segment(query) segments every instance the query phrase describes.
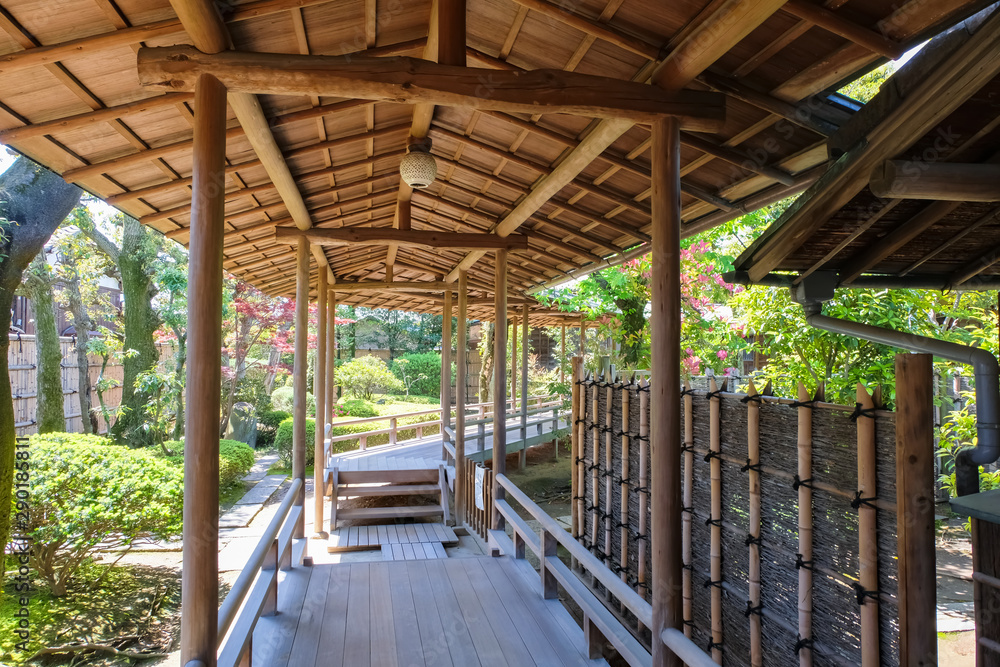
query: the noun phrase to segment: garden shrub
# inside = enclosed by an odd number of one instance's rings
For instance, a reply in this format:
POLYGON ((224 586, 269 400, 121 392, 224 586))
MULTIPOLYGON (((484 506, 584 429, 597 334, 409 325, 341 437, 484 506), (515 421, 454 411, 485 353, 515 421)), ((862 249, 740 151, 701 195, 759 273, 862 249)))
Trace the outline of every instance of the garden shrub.
POLYGON ((258 418, 257 433, 257 447, 269 447, 273 445, 278 427, 282 421, 291 417, 291 413, 281 410, 268 410, 261 413, 258 418))
POLYGON ((405 388, 402 382, 388 369, 383 361, 377 357, 368 355, 354 359, 339 368, 336 376, 338 384, 347 392, 356 397, 371 401, 375 393, 403 392, 405 388))
MULTIPOLYGON (((239 441, 222 439, 220 443, 220 461, 219 470, 220 476, 219 485, 221 490, 241 480, 249 471, 255 463, 255 458, 253 450, 248 444, 239 441)), ((179 455, 164 458, 183 469, 183 461, 184 441, 168 441, 163 445, 179 455)))
MULTIPOLYGON (((291 469, 292 460, 293 418, 289 417, 279 425, 275 439, 275 444, 282 466, 291 469)), ((315 419, 306 419, 306 437, 305 450, 306 466, 314 464, 315 430, 315 419)))
POLYGON ((132 450, 92 436, 59 433, 33 436, 30 441, 31 473, 27 475, 31 501, 11 510, 13 524, 31 537, 34 553, 32 564, 49 585, 54 596, 64 595, 75 573, 101 543, 102 548, 127 548, 138 538, 148 536, 167 538, 180 533, 182 524, 183 471, 149 449, 132 450))
MULTIPOLYGON (((271 405, 273 410, 286 412, 291 414, 294 408, 293 387, 289 386, 275 389, 271 395, 271 405)), ((313 413, 315 409, 315 400, 313 394, 307 391, 306 397, 307 403, 307 411, 313 413)))
POLYGON ((393 374, 405 384, 409 384, 408 394, 412 394, 436 397, 440 397, 441 365, 441 357, 439 353, 430 352, 428 353, 411 353, 402 355, 393 360, 391 368, 393 374))
POLYGON ((341 401, 339 405, 343 411, 343 414, 358 418, 375 417, 378 413, 372 403, 358 398, 341 401))

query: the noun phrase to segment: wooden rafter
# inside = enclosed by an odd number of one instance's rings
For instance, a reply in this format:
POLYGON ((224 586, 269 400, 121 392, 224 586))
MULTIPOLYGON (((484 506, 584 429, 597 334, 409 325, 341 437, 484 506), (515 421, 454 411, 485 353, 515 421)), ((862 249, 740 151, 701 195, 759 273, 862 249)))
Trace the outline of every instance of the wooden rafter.
POLYGON ((352 244, 385 245, 393 243, 399 246, 415 246, 431 248, 446 248, 466 250, 475 249, 489 249, 526 250, 528 246, 528 238, 522 235, 512 235, 505 238, 490 234, 431 232, 414 230, 378 229, 356 227, 337 229, 318 229, 302 230, 286 227, 276 227, 274 237, 276 241, 282 243, 296 243, 298 239, 304 237, 314 244, 338 246, 352 244))

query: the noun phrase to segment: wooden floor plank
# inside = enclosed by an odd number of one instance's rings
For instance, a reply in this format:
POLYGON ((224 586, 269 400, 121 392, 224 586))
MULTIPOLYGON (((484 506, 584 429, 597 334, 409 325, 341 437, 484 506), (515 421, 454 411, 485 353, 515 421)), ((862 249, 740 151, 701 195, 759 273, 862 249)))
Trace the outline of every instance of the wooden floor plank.
POLYGON ((417 536, 417 541, 422 542, 429 542, 430 540, 425 527, 424 523, 413 523, 414 530, 417 536))
POLYGON ((433 547, 434 551, 437 558, 447 558, 448 556, 443 544, 439 542, 434 542, 433 547))
POLYGON ((370 641, 371 663, 372 667, 398 667, 395 637, 394 616, 390 586, 389 571, 389 564, 376 562, 371 564, 369 569, 370 581, 370 641))
POLYGON ((401 545, 403 552, 405 560, 415 560, 416 558, 414 553, 413 544, 409 542, 401 545))
POLYGON ((289 665, 313 665, 317 660, 317 649, 323 624, 323 620, 328 597, 328 591, 331 575, 331 568, 314 569, 309 580, 299 618, 289 657, 289 665))
MULTIPOLYGON (((433 665, 425 665, 422 651, 418 650, 421 640, 418 624, 417 614, 412 595, 407 570, 393 564, 388 570, 397 665, 401 667, 437 667, 433 665)), ((421 614, 425 613, 425 608, 421 605, 421 614)))
POLYGON ((327 601, 323 619, 322 631, 319 638, 316 663, 317 667, 348 667, 344 661, 344 652, 346 641, 348 601, 350 592, 351 565, 342 565, 316 566, 313 567, 329 567, 331 571, 327 595, 327 601))
MULTIPOLYGON (((531 610, 538 626, 546 628, 543 633, 558 653, 563 656, 574 656, 574 664, 591 664, 584 656, 585 647, 582 630, 557 600, 543 600, 537 590, 527 578, 527 573, 519 571, 513 559, 509 557, 503 557, 495 560, 507 578, 506 585, 516 591, 531 610), (580 662, 575 661, 578 655, 580 662)), ((504 585, 503 581, 498 579, 497 588, 504 585)))
POLYGON ((467 664, 479 664, 477 663, 453 662, 452 655, 445 632, 440 611, 434 600, 432 589, 427 577, 427 573, 422 561, 403 564, 414 603, 420 605, 420 613, 416 615, 420 640, 420 651, 426 667, 451 667, 454 663, 459 667, 463 667, 467 664))
POLYGON ((390 561, 394 560, 392 548, 392 545, 388 544, 383 544, 381 547, 381 551, 382 557, 384 561, 390 561))
POLYGON ((399 561, 405 560, 405 556, 402 544, 398 543, 392 544, 393 555, 393 559, 399 561))
POLYGON ((428 561, 429 565, 439 566, 447 575, 481 661, 486 665, 493 666, 511 665, 515 667, 534 664, 523 649, 523 645, 513 628, 497 628, 489 621, 483 603, 473 591, 465 568, 455 560, 449 561, 434 560, 428 561), (513 653, 517 653, 520 659, 512 660, 511 655, 504 649, 510 645, 513 653), (520 644, 520 652, 516 644, 520 644))
POLYGON ((385 525, 379 525, 378 528, 379 544, 383 545, 388 543, 388 527, 385 525))
POLYGON ((351 566, 351 575, 347 614, 348 621, 344 653, 344 665, 351 667, 370 667, 370 644, 371 628, 369 624, 370 618, 369 563, 355 563, 351 566))
POLYGON ((253 645, 253 663, 260 665, 272 665, 276 667, 286 667, 289 663, 289 655, 303 602, 313 568, 299 566, 286 571, 279 572, 278 601, 278 615, 260 618, 255 629, 253 645))
POLYGON ((477 576, 489 581, 501 604, 506 610, 511 619, 515 621, 523 641, 538 665, 558 665, 573 666, 586 664, 577 651, 565 650, 563 631, 540 605, 529 604, 529 602, 541 602, 540 595, 534 591, 515 588, 497 561, 501 559, 464 559, 470 561, 464 564, 469 571, 470 580, 476 582, 477 576), (550 634, 556 634, 556 641, 552 641, 550 634), (524 600, 529 596, 534 596, 532 600, 524 600))
MULTIPOLYGON (((444 564, 448 561, 419 561, 426 569, 424 576, 429 580, 433 596, 433 601, 437 605, 444 629, 448 647, 454 664, 464 666, 485 664, 480 659, 470 633, 467 621, 459 606, 449 580, 444 571, 444 564)), ((485 662, 486 667, 495 667, 493 663, 485 662)))

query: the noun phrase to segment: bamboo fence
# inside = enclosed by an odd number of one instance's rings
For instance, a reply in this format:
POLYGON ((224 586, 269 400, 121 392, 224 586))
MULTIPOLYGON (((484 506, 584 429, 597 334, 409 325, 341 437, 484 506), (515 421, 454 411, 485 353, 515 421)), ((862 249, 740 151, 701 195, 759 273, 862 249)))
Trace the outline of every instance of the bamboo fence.
MULTIPOLYGON (((879 398, 858 385, 856 407, 825 403, 822 391, 811 394, 801 385, 795 399, 775 397, 749 383, 747 393, 732 393, 711 378, 699 389, 684 388, 682 434, 682 552, 685 565, 682 594, 686 633, 720 664, 759 667, 777 665, 893 666, 899 664, 896 564, 895 414, 879 408, 879 398)), ((639 593, 650 598, 649 487, 649 382, 581 378, 574 368, 574 537, 639 593)), ((649 636, 612 597, 612 608, 622 614, 641 638, 649 636)))

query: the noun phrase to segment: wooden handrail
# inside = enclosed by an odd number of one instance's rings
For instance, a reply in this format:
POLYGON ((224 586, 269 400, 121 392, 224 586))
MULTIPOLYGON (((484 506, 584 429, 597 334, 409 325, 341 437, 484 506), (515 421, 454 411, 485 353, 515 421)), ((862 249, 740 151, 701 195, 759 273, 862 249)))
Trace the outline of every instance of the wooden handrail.
MULTIPOLYGON (((295 478, 276 512, 246 564, 221 605, 218 614, 218 634, 220 652, 228 641, 236 640, 242 641, 247 638, 225 637, 237 616, 254 582, 286 521, 293 512, 291 510, 301 488, 303 480, 295 478)), ((278 559, 285 549, 278 545, 278 559)))
MULTIPOLYGON (((346 426, 405 418, 439 413, 443 410, 439 407, 433 409, 388 415, 330 422, 335 427, 346 426)), ((528 401, 543 399, 551 399, 560 395, 555 394, 550 395, 528 396, 528 401)), ((492 406, 492 403, 481 403, 479 404, 468 404, 465 406, 467 412, 474 408, 478 408, 482 406, 492 406)), ((552 405, 557 402, 544 403, 544 405, 552 405)), ((509 404, 515 399, 508 399, 509 404)), ((524 399, 516 399, 518 403, 524 399)), ((516 410, 516 407, 509 409, 516 410)))
POLYGON ((689 667, 717 667, 717 663, 688 637, 682 632, 674 628, 666 628, 661 635, 661 641, 689 667))
MULTIPOLYGON (((551 535, 560 544, 614 596, 620 600, 636 617, 646 627, 652 627, 652 606, 609 569, 559 525, 557 521, 546 513, 510 480, 504 474, 494 476, 494 481, 502 486, 512 498, 518 502, 540 525, 543 530, 551 535)), ((497 506, 497 512, 502 510, 497 506)))

